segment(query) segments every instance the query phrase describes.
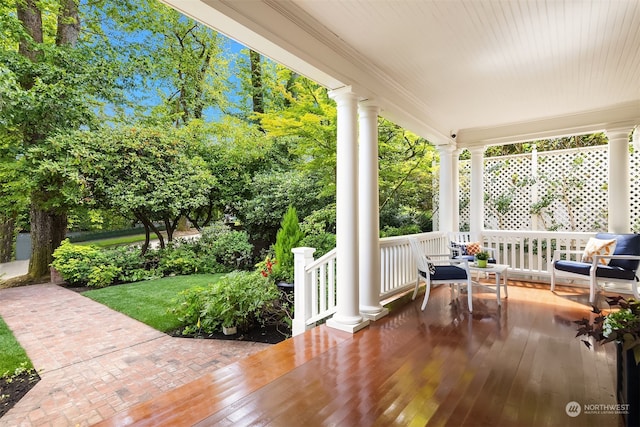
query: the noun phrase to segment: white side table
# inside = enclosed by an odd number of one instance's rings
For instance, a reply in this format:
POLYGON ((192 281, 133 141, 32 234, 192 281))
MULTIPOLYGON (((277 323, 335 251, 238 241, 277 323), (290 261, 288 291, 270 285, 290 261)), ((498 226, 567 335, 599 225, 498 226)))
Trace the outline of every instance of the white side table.
POLYGON ((469 263, 469 268, 471 271, 475 271, 487 273, 491 273, 495 274, 496 280, 496 293, 498 305, 501 306, 500 290, 501 284, 501 277, 502 279, 502 284, 504 287, 505 294, 505 298, 508 298, 507 278, 509 265, 503 264, 493 264, 489 263, 486 268, 482 268, 478 267, 475 263, 469 263))

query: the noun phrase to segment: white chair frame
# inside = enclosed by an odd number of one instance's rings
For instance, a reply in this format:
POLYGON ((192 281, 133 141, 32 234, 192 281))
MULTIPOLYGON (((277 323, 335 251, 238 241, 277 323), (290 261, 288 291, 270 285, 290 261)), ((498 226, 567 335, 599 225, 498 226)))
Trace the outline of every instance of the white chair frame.
POLYGON ((413 293, 412 300, 416 298, 421 280, 425 282, 425 295, 422 303, 421 310, 425 310, 430 294, 432 286, 443 284, 456 285, 458 296, 460 295, 460 284, 467 284, 467 293, 469 312, 473 311, 472 302, 472 285, 471 276, 467 259, 452 259, 449 254, 443 254, 429 255, 430 261, 437 266, 451 265, 463 268, 466 272, 466 279, 457 279, 433 280, 429 271, 426 255, 415 238, 409 238, 410 245, 417 265, 417 274, 416 285, 413 293), (423 277, 420 273, 425 273, 423 277))
MULTIPOLYGON (((550 263, 551 283, 551 291, 555 291, 556 277, 577 279, 589 282, 589 287, 590 291, 589 302, 594 305, 598 287, 604 290, 607 290, 605 286, 599 286, 599 281, 613 283, 629 284, 631 293, 634 295, 635 299, 640 300, 640 296, 638 288, 639 284, 635 279, 630 280, 601 277, 596 276, 597 267, 601 259, 605 259, 640 260, 640 256, 632 255, 595 255, 592 260, 589 276, 555 269, 555 260, 559 260, 562 254, 570 255, 575 255, 579 258, 583 253, 583 251, 568 251, 555 249, 553 256, 554 262, 550 263)), ((624 292, 625 290, 616 289, 611 289, 612 292, 624 292)))

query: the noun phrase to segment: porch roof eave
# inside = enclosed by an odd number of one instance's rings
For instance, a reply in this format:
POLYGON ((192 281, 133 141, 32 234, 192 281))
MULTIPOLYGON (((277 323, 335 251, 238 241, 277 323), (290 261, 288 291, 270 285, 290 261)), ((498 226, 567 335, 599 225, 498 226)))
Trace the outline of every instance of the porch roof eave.
POLYGON ((446 3, 423 6, 400 2, 392 6, 388 4, 352 4, 349 8, 339 3, 324 8, 302 1, 275 2, 268 0, 242 2, 175 0, 160 1, 332 90, 349 85, 364 99, 374 99, 381 109, 380 115, 438 145, 453 145, 459 148, 502 144, 597 132, 612 126, 632 128, 640 123, 640 93, 630 88, 640 86, 640 73, 634 69, 629 50, 640 45, 640 33, 633 31, 633 23, 640 20, 640 6, 629 0, 609 4, 577 5, 560 1, 556 11, 534 1, 528 10, 518 10, 509 4, 469 4, 462 11, 459 4, 446 3), (512 46, 499 37, 481 37, 512 30, 510 23, 496 22, 492 7, 502 8, 533 28, 538 24, 540 8, 550 15, 549 24, 563 30, 544 32, 544 37, 532 30, 522 41, 516 56, 512 46), (499 60, 500 69, 491 71, 504 77, 504 85, 499 79, 485 82, 496 93, 489 98, 476 85, 460 85, 464 81, 484 81, 475 61, 481 58, 499 60), (446 42, 429 44, 428 49, 410 50, 425 31, 436 40, 447 35, 446 42), (598 28, 598 37, 589 36, 593 32, 571 33, 573 44, 565 46, 566 29, 575 27, 598 28), (370 28, 369 34, 362 34, 339 23, 349 22, 370 28), (451 31, 449 23, 474 17, 474 22, 451 31), (376 42, 394 36, 400 41, 392 49, 376 42), (531 74, 523 78, 523 58, 529 58, 531 74), (402 25, 386 14, 391 10, 403 18, 402 25), (575 14, 560 13, 562 7, 576 7, 575 14), (483 56, 476 56, 479 36, 482 40, 483 56), (559 55, 555 44, 574 51, 559 55), (411 69, 404 67, 399 76, 397 63, 405 63, 411 69), (529 89, 523 81, 534 81, 538 86, 529 89), (597 55, 603 52, 607 55, 606 65, 597 55), (606 17, 594 8, 607 8, 606 17), (430 58, 439 58, 437 71, 430 58), (581 78, 577 74, 582 70, 591 70, 581 78), (548 57, 545 68, 538 62, 548 57), (434 21, 433 13, 443 15, 434 21), (460 56, 461 51, 475 54, 460 56), (589 56, 577 54, 589 51, 589 56))

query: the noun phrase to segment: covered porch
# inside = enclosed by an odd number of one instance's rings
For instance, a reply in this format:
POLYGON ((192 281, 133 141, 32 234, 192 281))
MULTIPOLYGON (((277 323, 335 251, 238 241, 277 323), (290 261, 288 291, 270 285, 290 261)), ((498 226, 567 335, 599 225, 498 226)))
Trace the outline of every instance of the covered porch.
POLYGON ((447 286, 436 287, 425 313, 420 310, 420 298, 407 304, 406 297, 388 305, 390 314, 356 334, 320 326, 222 369, 204 373, 200 379, 123 412, 99 424, 105 426, 271 425, 416 426, 468 425, 481 426, 581 426, 622 425, 620 415, 599 409, 597 405, 615 405, 615 349, 611 346, 597 346, 590 351, 576 338, 574 320, 588 313, 588 294, 576 288, 560 288, 552 294, 547 287, 527 282, 512 282, 508 298, 499 310, 493 291, 477 291, 474 295, 474 312, 472 316, 466 310, 466 297, 453 302, 447 286), (571 416, 566 410, 571 402, 592 407, 594 413, 571 416))
POLYGON ((486 146, 605 131, 609 139, 609 231, 629 232, 629 134, 640 122, 640 69, 638 62, 640 3, 633 1, 442 1, 408 2, 332 1, 209 1, 163 0, 173 7, 327 87, 337 106, 337 249, 315 260, 311 248, 296 248, 295 337, 264 352, 216 372, 207 372, 201 379, 108 420, 103 425, 545 425, 617 425, 621 417, 611 413, 572 417, 566 407, 571 404, 615 404, 615 349, 606 346, 588 350, 576 338, 573 321, 589 314, 588 293, 581 288, 565 288, 552 294, 546 281, 553 248, 582 249, 592 233, 557 233, 528 230, 484 230, 482 183, 483 154, 486 146), (415 283, 416 271, 406 236, 379 240, 378 209, 377 119, 379 114, 436 144, 440 155, 439 223, 436 231, 418 236, 426 252, 447 253, 449 232, 458 230, 457 159, 462 149, 471 151, 471 232, 498 250, 499 261, 510 265, 510 276, 530 281, 512 282, 508 299, 499 310, 493 292, 474 291, 474 313, 470 316, 463 301, 453 306, 446 287, 435 289, 426 311, 419 311, 420 300, 394 306, 384 302, 405 292, 415 283))
MULTIPOLYGON (((296 302, 296 334, 329 316, 329 327, 354 333, 388 314, 380 301, 411 284, 414 267, 401 240, 379 240, 378 161, 378 116, 382 116, 427 139, 438 148, 440 164, 437 232, 423 238, 424 248, 446 253, 443 236, 458 229, 459 208, 457 163, 459 153, 466 148, 471 152, 470 229, 480 239, 493 239, 501 256, 516 274, 523 271, 536 280, 545 280, 550 255, 542 245, 536 253, 523 250, 541 239, 521 237, 537 230, 492 231, 484 230, 483 153, 487 146, 604 131, 608 138, 608 203, 601 208, 608 211, 607 231, 622 233, 630 231, 629 135, 640 122, 640 67, 638 63, 640 4, 632 0, 614 2, 529 0, 517 2, 473 1, 469 0, 410 2, 260 0, 236 2, 219 1, 162 0, 174 8, 328 88, 337 105, 336 251, 314 261, 312 249, 297 249, 296 302)), ((567 244, 583 246, 583 235, 567 244)), ((543 236, 543 240, 565 239, 565 236, 543 236)))

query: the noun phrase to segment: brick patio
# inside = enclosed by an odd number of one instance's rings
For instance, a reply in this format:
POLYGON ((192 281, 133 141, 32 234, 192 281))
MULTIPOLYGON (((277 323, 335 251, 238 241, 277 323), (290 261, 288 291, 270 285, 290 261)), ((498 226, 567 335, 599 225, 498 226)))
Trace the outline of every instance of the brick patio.
POLYGON ((56 285, 46 284, 0 290, 0 316, 4 319, 28 354, 41 377, 41 381, 0 420, 0 426, 87 426, 108 418, 118 412, 194 380, 207 373, 261 350, 270 345, 248 342, 172 338, 120 313, 114 311, 79 294, 56 285))

